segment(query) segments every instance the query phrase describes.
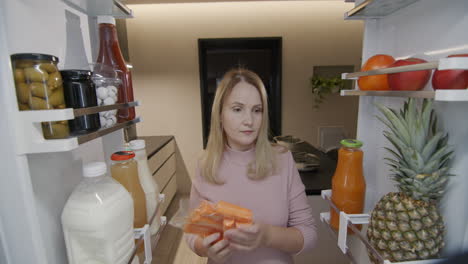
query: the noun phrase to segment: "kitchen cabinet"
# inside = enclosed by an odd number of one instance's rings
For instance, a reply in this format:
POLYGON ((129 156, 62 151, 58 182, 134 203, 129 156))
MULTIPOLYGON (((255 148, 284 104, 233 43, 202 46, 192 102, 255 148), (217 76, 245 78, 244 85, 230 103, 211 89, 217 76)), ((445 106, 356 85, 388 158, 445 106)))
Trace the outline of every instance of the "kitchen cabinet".
POLYGON ((165 201, 161 204, 160 213, 164 214, 175 195, 177 191, 176 163, 175 140, 173 136, 148 136, 146 137, 141 137, 138 139, 144 139, 146 143, 146 148, 150 170, 158 186, 161 193, 165 195, 165 201))

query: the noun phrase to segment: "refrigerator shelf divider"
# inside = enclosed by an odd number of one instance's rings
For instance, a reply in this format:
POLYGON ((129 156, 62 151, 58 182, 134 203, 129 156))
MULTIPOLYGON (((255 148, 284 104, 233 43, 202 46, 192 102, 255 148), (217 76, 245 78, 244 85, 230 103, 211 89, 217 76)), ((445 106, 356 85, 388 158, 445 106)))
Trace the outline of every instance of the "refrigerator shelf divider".
POLYGON ((138 106, 141 106, 140 101, 133 101, 135 102, 124 103, 109 105, 92 107, 84 108, 73 109, 74 117, 75 117, 92 114, 101 112, 106 111, 120 109, 138 106))
POLYGON ((353 263, 356 263, 355 259, 353 258, 347 245, 348 228, 352 230, 366 247, 370 251, 375 255, 381 264, 432 264, 437 263, 443 259, 434 259, 413 261, 401 262, 391 262, 383 258, 378 252, 367 240, 361 232, 355 225, 365 225, 369 224, 370 214, 347 214, 339 210, 336 206, 331 200, 332 190, 322 190, 321 195, 323 199, 329 203, 330 207, 338 213, 340 217, 339 230, 337 232, 331 228, 330 221, 330 212, 324 212, 320 213, 320 219, 332 232, 337 238, 338 242, 338 246, 344 254, 348 256, 353 263))
POLYGON ((128 264, 132 264, 133 260, 136 256, 138 247, 143 243, 145 248, 144 253, 145 259, 143 263, 146 264, 151 264, 152 260, 152 253, 157 245, 162 232, 167 224, 167 216, 161 216, 159 222, 160 220, 160 225, 158 230, 156 234, 155 234, 152 239, 151 234, 150 227, 159 212, 161 207, 160 205, 164 202, 165 198, 165 194, 159 194, 158 199, 158 203, 156 209, 154 213, 150 219, 149 224, 147 224, 143 227, 134 229, 134 238, 137 239, 136 245, 128 262, 128 264))

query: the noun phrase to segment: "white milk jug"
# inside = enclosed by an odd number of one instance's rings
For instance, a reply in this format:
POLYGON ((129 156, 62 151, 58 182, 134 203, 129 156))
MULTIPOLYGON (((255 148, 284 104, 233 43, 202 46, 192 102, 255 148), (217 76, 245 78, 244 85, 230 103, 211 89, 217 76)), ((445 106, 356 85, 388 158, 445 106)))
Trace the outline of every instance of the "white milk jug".
POLYGON ((107 175, 107 168, 105 162, 94 162, 87 164, 83 167, 84 180, 77 186, 68 199, 62 213, 62 223, 67 250, 68 259, 70 264, 89 264, 93 263, 108 264, 127 264, 135 247, 133 228, 133 217, 134 211, 132 198, 123 186, 107 175))
MULTIPOLYGON (((149 168, 145 146, 145 140, 133 140, 129 142, 131 150, 136 154, 135 159, 138 165, 138 173, 141 185, 145 194, 146 200, 147 214, 148 222, 149 224, 152 216, 153 216, 158 204, 159 188, 149 168)), ((154 218, 154 219, 150 226, 150 230, 152 235, 156 234, 159 227, 159 223, 160 216, 158 213, 154 218)))

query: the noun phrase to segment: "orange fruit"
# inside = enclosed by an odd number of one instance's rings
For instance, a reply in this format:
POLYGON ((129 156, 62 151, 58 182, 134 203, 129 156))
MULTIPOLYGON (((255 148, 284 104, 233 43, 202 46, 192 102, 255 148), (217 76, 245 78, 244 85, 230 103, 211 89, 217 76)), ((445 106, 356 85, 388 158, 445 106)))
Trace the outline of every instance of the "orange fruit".
MULTIPOLYGON (((360 90, 369 90, 373 91, 377 90, 391 90, 388 84, 388 80, 387 73, 383 75, 375 75, 369 76, 359 77, 358 81, 358 85, 360 90)), ((390 65, 396 61, 392 56, 383 54, 378 54, 369 58, 366 62, 361 69, 361 71, 368 71, 377 69, 386 68, 390 65)))

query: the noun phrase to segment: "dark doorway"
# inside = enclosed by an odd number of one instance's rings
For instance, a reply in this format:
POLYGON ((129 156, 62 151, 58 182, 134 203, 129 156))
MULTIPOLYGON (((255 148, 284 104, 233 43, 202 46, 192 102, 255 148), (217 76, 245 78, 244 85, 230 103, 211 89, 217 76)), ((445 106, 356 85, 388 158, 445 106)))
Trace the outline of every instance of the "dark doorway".
POLYGON ((206 147, 210 127, 211 109, 217 85, 222 78, 225 72, 233 68, 242 67, 253 71, 259 75, 265 85, 269 100, 270 136, 274 136, 281 135, 281 67, 282 37, 269 37, 265 38, 234 38, 212 39, 198 39, 199 53, 200 81, 202 113, 203 139, 203 146, 206 147))

